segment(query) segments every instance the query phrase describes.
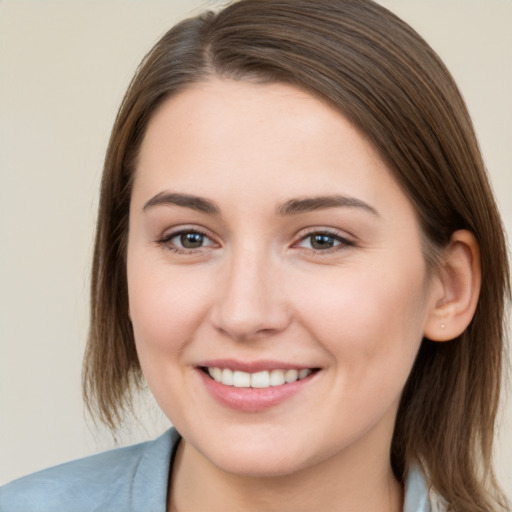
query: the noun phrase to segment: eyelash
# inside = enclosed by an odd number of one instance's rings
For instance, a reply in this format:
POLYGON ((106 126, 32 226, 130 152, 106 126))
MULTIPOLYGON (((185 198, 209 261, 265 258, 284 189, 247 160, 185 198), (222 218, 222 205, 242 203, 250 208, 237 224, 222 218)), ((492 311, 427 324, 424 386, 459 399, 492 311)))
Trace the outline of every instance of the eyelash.
POLYGON ((199 229, 195 228, 185 228, 171 233, 157 240, 157 244, 173 252, 180 254, 189 254, 196 253, 200 250, 211 245, 215 245, 215 242, 212 241, 210 236, 205 232, 199 229), (176 238, 184 235, 199 235, 205 239, 209 239, 212 243, 206 246, 202 246, 197 248, 186 248, 177 246, 170 241, 176 238))
POLYGON ((329 255, 347 249, 347 248, 356 246, 356 243, 350 239, 340 235, 338 232, 323 228, 325 229, 318 229, 302 234, 298 242, 294 243, 294 247, 309 239, 311 244, 311 239, 315 236, 325 237, 335 239, 333 240, 338 243, 332 247, 324 249, 316 249, 312 247, 302 247, 302 249, 313 254, 329 255))
MULTIPOLYGON (((319 229, 302 234, 298 241, 294 243, 292 247, 298 247, 313 254, 320 254, 325 255, 334 253, 357 245, 354 241, 342 236, 337 232, 327 229, 319 229), (336 245, 323 249, 316 249, 312 247, 300 247, 300 244, 309 239, 311 240, 315 236, 319 236, 333 239, 336 245)), ((207 233, 199 229, 188 228, 179 230, 171 233, 157 240, 157 244, 173 252, 180 254, 189 254, 196 253, 201 250, 212 245, 216 245, 215 243, 207 233), (198 235, 210 241, 212 243, 194 248, 189 248, 179 247, 170 241, 184 235, 198 235)))

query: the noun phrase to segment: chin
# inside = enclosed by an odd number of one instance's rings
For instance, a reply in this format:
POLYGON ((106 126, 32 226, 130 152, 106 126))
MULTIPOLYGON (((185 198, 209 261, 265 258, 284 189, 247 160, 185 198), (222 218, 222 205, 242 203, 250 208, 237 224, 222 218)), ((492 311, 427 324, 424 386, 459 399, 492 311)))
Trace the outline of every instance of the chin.
POLYGON ((199 453, 220 470, 234 475, 257 478, 283 477, 294 473, 315 463, 308 458, 304 448, 307 444, 307 440, 291 442, 290 436, 286 439, 269 432, 265 435, 246 435, 237 441, 235 436, 230 435, 231 439, 221 439, 217 434, 210 439, 203 438, 201 443, 191 443, 199 453))
POLYGON ((297 472, 304 468, 307 464, 304 460, 300 460, 294 456, 261 450, 257 453, 255 449, 250 453, 239 453, 217 458, 211 461, 220 469, 228 473, 242 477, 259 478, 271 478, 288 476, 297 472))

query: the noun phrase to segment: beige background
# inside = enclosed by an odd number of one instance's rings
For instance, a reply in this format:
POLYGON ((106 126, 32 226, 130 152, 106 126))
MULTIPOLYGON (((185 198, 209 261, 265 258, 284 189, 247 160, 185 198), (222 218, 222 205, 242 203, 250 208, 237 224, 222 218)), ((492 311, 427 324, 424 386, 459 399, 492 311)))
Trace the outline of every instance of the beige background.
MULTIPOLYGON (((132 73, 147 50, 177 20, 218 2, 174 0, 160 1, 46 1, 0 0, 0 415, 0 483, 35 470, 112 447, 112 438, 85 418, 80 393, 80 371, 87 326, 88 279, 97 194, 104 152, 115 113, 132 73)), ((508 0, 390 0, 382 2, 411 23, 441 55, 457 79, 471 111, 508 230, 512 234, 512 2, 508 0)), ((512 404, 510 400, 503 412, 504 419, 497 451, 498 472, 504 486, 512 495, 512 404)), ((165 429, 167 424, 153 404, 120 438, 122 445, 150 437, 165 429)))

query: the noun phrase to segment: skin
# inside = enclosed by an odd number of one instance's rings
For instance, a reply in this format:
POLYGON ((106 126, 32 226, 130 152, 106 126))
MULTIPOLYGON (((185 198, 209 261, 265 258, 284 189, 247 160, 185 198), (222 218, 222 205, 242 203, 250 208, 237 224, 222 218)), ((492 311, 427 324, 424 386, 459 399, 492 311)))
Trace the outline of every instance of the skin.
POLYGON ((373 147, 336 109, 292 86, 211 79, 168 99, 151 119, 141 149, 132 193, 127 260, 130 314, 142 369, 156 400, 183 437, 172 474, 169 510, 364 510, 401 511, 403 491, 390 470, 389 451, 399 399, 424 334, 444 293, 441 285, 427 274, 414 209, 373 147), (258 412, 239 411, 219 403, 206 389, 197 364, 219 357, 245 361, 271 360, 320 369, 295 394, 275 406, 258 412), (278 209, 291 200, 335 195, 352 198, 348 205, 326 206, 313 210, 284 214, 278 209), (194 206, 158 201, 166 193, 198 196, 214 204, 218 212, 200 211, 194 206), (197 248, 183 249, 181 231, 204 233, 197 248), (313 245, 312 233, 328 233, 323 246, 313 245))

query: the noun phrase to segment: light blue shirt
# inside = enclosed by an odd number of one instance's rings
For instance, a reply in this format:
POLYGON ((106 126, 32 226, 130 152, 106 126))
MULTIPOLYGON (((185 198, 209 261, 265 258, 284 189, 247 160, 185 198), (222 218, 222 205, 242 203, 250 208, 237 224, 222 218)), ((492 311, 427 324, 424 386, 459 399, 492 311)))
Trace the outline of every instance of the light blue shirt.
MULTIPOLYGON (((155 440, 110 451, 53 467, 16 480, 0 488, 0 512, 165 512, 170 466, 180 437, 175 429, 171 429, 155 440)), ((409 472, 405 488, 404 512, 435 512, 430 499, 423 475, 417 467, 413 467, 409 472)))

